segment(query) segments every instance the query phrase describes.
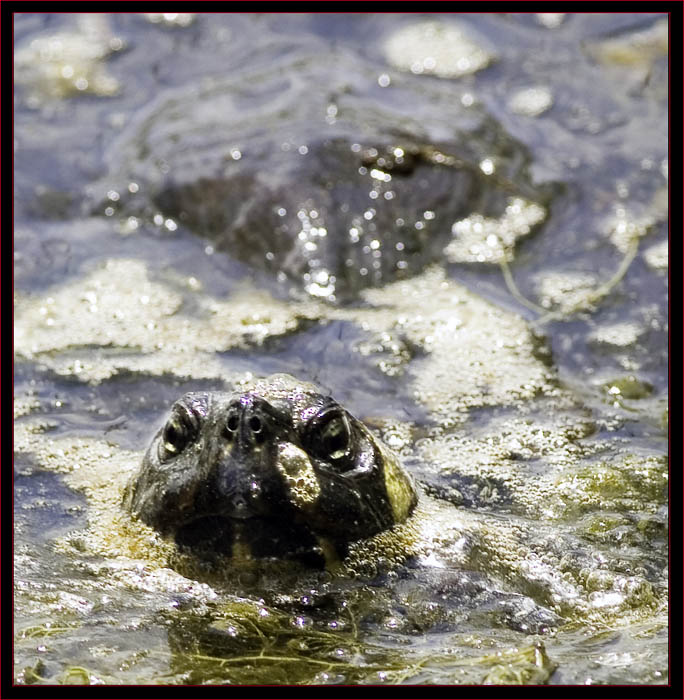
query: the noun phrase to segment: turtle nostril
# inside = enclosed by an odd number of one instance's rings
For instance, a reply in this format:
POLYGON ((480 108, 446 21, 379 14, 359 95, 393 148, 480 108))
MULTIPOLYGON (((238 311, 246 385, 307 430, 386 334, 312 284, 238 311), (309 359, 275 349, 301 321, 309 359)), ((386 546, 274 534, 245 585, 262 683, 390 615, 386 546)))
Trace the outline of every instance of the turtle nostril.
POLYGON ((239 420, 238 415, 234 413, 230 415, 227 421, 227 427, 229 431, 233 432, 237 431, 239 424, 239 420))
POLYGON ((252 416, 249 421, 249 426, 254 433, 257 434, 261 432, 263 425, 261 420, 256 416, 252 416))

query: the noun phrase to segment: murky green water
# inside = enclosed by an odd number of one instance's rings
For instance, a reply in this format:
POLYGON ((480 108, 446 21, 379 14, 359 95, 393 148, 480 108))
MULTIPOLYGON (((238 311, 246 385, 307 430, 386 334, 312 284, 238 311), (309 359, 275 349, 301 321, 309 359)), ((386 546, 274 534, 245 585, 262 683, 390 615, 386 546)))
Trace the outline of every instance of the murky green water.
POLYGON ((213 15, 183 16, 23 14, 15 17, 15 678, 17 683, 441 683, 662 684, 668 682, 667 19, 657 15, 213 15), (292 571, 206 575, 183 568, 169 545, 121 511, 121 491, 171 403, 186 390, 230 389, 248 376, 284 372, 318 383, 382 436, 421 485, 421 505, 411 525, 411 557, 398 567, 387 566, 381 546, 363 553, 376 567, 355 577, 292 571))

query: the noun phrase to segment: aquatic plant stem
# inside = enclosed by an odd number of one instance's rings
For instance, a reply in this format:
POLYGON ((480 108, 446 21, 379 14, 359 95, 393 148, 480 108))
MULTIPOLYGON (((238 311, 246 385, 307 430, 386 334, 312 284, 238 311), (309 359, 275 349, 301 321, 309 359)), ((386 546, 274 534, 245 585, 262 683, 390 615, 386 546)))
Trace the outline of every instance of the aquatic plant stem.
POLYGON ((631 240, 628 248, 615 274, 606 282, 587 295, 583 300, 564 312, 559 310, 549 311, 525 298, 518 289, 513 278, 507 261, 501 260, 500 265, 504 279, 511 295, 520 303, 528 308, 541 314, 538 318, 532 321, 533 325, 541 325, 553 320, 566 318, 590 306, 609 294, 616 285, 621 281, 638 252, 639 244, 639 237, 635 236, 631 240))
POLYGON ((539 313, 544 314, 547 310, 525 298, 518 289, 516 284, 512 276, 508 263, 504 258, 499 263, 508 289, 512 296, 520 303, 530 309, 539 313))

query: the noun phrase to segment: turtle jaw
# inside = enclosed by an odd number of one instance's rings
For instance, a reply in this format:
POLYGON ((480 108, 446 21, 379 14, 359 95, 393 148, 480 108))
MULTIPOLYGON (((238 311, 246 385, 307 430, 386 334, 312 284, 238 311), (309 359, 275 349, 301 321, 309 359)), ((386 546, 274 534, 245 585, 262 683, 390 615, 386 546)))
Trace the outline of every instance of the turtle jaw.
POLYGON ((211 560, 219 556, 230 558, 233 563, 247 564, 253 561, 267 561, 296 560, 316 568, 324 568, 326 560, 319 538, 305 525, 254 515, 239 517, 220 515, 207 515, 189 521, 176 530, 174 537, 176 543, 181 549, 190 552, 195 556, 211 560))

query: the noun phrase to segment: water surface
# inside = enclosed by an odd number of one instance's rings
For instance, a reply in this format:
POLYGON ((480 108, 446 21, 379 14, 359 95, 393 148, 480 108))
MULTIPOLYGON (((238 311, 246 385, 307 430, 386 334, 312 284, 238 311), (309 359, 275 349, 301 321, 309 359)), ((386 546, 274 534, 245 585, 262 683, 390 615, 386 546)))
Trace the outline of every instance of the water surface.
POLYGON ((237 15, 157 16, 22 14, 15 16, 15 680, 19 683, 444 683, 658 684, 667 683, 668 487, 667 17, 655 14, 527 15, 237 15), (231 389, 248 376, 284 372, 318 383, 383 436, 422 486, 418 555, 401 567, 357 578, 206 581, 174 570, 167 547, 120 512, 120 492, 171 403, 186 390, 231 389))

